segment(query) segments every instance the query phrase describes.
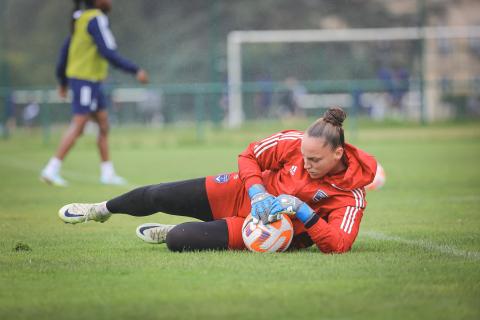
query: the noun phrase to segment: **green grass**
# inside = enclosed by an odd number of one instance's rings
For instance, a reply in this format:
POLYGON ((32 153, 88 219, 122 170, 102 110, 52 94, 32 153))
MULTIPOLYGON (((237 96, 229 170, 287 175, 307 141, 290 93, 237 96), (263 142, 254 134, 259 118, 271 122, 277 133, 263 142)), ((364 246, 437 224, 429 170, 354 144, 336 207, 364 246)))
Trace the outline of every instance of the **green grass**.
MULTIPOLYGON (((49 145, 45 146, 39 133, 16 132, 9 140, 0 141, 0 319, 236 319, 480 319, 480 123, 471 122, 423 127, 413 125, 365 126, 362 122, 353 142, 378 157, 388 174, 385 189, 367 194, 368 206, 358 238, 351 252, 341 255, 324 255, 313 248, 301 252, 265 255, 242 252, 170 253, 165 246, 144 244, 135 237, 134 230, 138 224, 151 221, 178 223, 187 219, 158 214, 143 218, 117 216, 103 224, 64 225, 55 215, 59 207, 73 201, 99 202, 124 192, 129 188, 100 186, 97 182, 99 172, 94 137, 88 134, 80 141, 66 161, 64 169, 71 186, 64 189, 53 188, 38 182, 38 173, 55 148, 60 132, 54 131, 49 145)), ((114 129, 112 135, 112 151, 118 171, 129 179, 134 186, 195 177, 236 170, 236 155, 251 141, 286 127, 303 129, 308 122, 293 122, 280 125, 273 123, 254 123, 243 129, 232 132, 205 128, 203 141, 197 144, 194 128, 174 129, 146 129, 132 128, 114 129)))

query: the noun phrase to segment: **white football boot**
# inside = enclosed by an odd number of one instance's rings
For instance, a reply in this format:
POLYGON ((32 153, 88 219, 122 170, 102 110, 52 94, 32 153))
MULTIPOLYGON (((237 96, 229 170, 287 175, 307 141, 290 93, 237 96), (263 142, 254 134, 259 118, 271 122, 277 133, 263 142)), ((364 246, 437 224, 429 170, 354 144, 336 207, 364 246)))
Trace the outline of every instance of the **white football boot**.
POLYGON ((115 174, 111 174, 113 175, 102 175, 100 181, 102 184, 109 185, 125 185, 127 184, 127 180, 115 174))
POLYGON ((59 173, 53 173, 47 170, 43 170, 40 176, 40 180, 46 183, 51 185, 60 187, 64 187, 68 186, 68 182, 64 179, 61 177, 59 173))
POLYGON ((136 235, 145 242, 157 244, 165 243, 167 235, 170 230, 177 225, 170 225, 154 223, 147 223, 141 225, 137 227, 136 231, 136 235))
POLYGON ((86 203, 72 203, 64 206, 59 210, 58 214, 61 220, 62 220, 66 223, 70 223, 73 224, 85 222, 91 220, 99 222, 104 222, 110 218, 111 214, 110 212, 105 212, 103 203, 88 204, 86 203))

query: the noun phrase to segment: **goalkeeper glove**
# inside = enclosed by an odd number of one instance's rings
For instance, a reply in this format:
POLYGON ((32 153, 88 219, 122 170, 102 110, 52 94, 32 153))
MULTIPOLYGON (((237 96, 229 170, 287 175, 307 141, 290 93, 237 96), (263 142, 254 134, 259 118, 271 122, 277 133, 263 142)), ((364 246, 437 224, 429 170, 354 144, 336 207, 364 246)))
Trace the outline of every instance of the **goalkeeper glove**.
POLYGON ((303 223, 305 224, 313 218, 315 214, 314 210, 312 209, 305 203, 296 197, 291 195, 283 194, 277 197, 274 202, 267 221, 272 222, 281 219, 281 214, 286 214, 293 217, 294 216, 303 223))
POLYGON ((268 218, 270 211, 272 205, 275 199, 275 197, 268 193, 266 191, 263 185, 259 184, 255 184, 248 189, 248 193, 251 200, 251 215, 253 219, 252 223, 257 224, 261 219, 263 223, 268 223, 268 218))

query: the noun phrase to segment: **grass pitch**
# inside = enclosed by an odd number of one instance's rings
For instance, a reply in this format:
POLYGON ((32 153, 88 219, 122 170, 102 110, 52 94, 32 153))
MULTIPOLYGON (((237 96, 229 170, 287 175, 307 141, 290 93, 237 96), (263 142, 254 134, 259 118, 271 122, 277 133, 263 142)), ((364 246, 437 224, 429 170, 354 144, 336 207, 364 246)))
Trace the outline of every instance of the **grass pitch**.
POLYGON ((137 239, 134 232, 138 224, 149 222, 180 223, 187 219, 158 214, 143 218, 116 216, 104 224, 94 223, 67 225, 60 222, 55 213, 63 204, 76 201, 94 202, 108 199, 139 185, 197 177, 236 170, 236 156, 250 142, 284 128, 306 128, 307 122, 280 124, 252 124, 247 128, 235 132, 206 129, 202 143, 196 143, 194 129, 113 129, 111 145, 116 168, 133 183, 127 188, 102 186, 97 182, 99 173, 94 137, 88 134, 79 142, 64 164, 64 175, 72 185, 64 189, 50 187, 38 182, 38 173, 55 148, 60 132, 54 131, 50 145, 45 146, 39 133, 16 133, 8 140, 0 141, 0 319, 304 319, 480 319, 480 307, 480 128, 480 123, 447 124, 430 127, 404 126, 361 126, 358 135, 349 140, 377 157, 388 173, 385 189, 367 194, 368 205, 357 240, 351 252, 341 255, 324 255, 314 248, 300 252, 279 254, 257 254, 242 252, 171 253, 162 245, 148 245, 137 239))

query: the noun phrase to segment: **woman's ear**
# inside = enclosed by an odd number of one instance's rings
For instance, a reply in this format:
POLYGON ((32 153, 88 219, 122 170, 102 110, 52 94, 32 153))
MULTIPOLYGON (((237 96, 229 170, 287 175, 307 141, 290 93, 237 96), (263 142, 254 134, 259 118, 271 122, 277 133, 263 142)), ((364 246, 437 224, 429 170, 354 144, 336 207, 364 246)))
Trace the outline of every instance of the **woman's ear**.
POLYGON ((339 146, 339 147, 336 148, 334 152, 334 157, 336 160, 340 160, 343 156, 344 152, 344 148, 339 146))

